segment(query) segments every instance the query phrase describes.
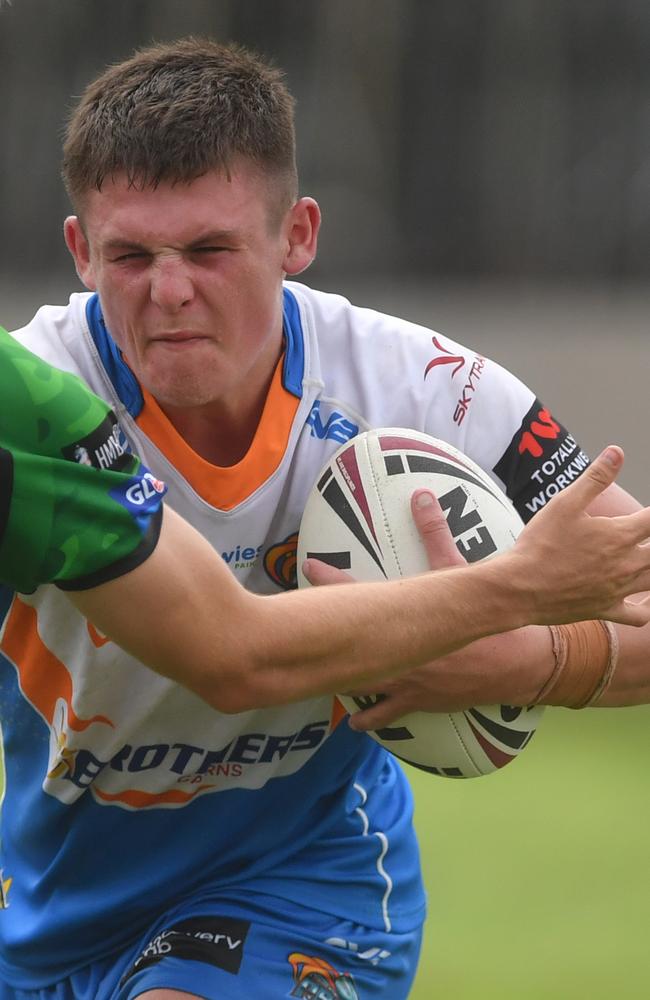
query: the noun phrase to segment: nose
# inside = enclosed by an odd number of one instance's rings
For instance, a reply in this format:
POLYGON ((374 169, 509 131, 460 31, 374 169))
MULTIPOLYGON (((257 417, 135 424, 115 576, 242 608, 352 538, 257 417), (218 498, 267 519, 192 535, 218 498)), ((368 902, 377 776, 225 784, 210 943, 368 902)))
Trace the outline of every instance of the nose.
POLYGON ((164 311, 175 312, 191 301, 194 295, 194 289, 187 265, 181 257, 174 256, 164 259, 156 260, 152 268, 150 283, 150 291, 152 302, 164 311))

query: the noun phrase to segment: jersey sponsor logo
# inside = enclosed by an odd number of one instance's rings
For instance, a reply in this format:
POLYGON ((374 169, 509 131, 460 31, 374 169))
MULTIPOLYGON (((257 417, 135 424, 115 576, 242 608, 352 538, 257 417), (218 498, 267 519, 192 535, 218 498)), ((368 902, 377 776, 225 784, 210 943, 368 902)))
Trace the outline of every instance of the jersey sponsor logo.
POLYGON ((139 515, 157 508, 161 497, 166 491, 166 486, 164 482, 158 479, 145 467, 141 466, 139 475, 128 479, 126 484, 122 484, 110 490, 110 496, 123 506, 132 514, 139 515))
POLYGON ((504 484, 508 495, 522 518, 526 522, 554 496, 574 481, 589 464, 589 458, 576 441, 540 402, 537 398, 526 415, 503 455, 494 467, 494 471, 504 484))
POLYGON ((294 532, 288 536, 281 542, 273 545, 266 551, 263 564, 266 573, 273 582, 285 590, 295 589, 297 585, 297 551, 298 533, 294 532))
MULTIPOLYGON (((173 713, 176 694, 160 685, 155 696, 166 709, 165 735, 160 736, 160 723, 147 727, 141 714, 152 698, 149 674, 135 684, 128 704, 113 696, 132 675, 132 666, 127 662, 122 669, 116 669, 110 684, 88 687, 83 696, 77 686, 78 675, 74 665, 67 666, 44 643, 39 632, 35 608, 16 598, 1 637, 0 653, 14 669, 22 697, 46 725, 49 738, 47 769, 42 781, 42 792, 69 806, 88 792, 97 804, 134 810, 184 807, 200 795, 239 787, 260 788, 277 776, 294 773, 324 744, 336 721, 329 718, 329 701, 306 720, 301 710, 299 720, 290 714, 274 723, 227 717, 217 723, 213 710, 197 705, 189 726, 183 722, 188 708, 173 713), (113 704, 120 700, 119 718, 115 721, 95 709, 107 701, 113 704)), ((70 638, 70 645, 85 658, 84 645, 70 638)))
POLYGON ((74 446, 73 455, 74 461, 78 464, 92 466, 92 460, 87 450, 84 446, 78 444, 74 446))
POLYGON ((322 440, 329 439, 343 444, 359 434, 359 426, 346 418, 339 412, 333 409, 324 424, 321 414, 321 403, 318 399, 313 405, 306 421, 307 425, 311 427, 310 435, 322 440))
POLYGON ((60 697, 56 700, 54 713, 50 726, 50 742, 48 770, 44 787, 50 782, 60 778, 68 778, 76 771, 78 750, 75 744, 77 738, 74 733, 84 733, 91 727, 99 724, 114 729, 114 723, 104 715, 98 715, 91 718, 80 719, 74 712, 72 705, 72 693, 70 690, 70 700, 60 697))
POLYGON ((430 371, 436 367, 453 365, 454 367, 450 374, 452 379, 464 367, 466 360, 464 356, 452 354, 439 340, 437 336, 431 337, 434 347, 441 353, 429 361, 425 368, 423 378, 426 379, 430 371))
MULTIPOLYGON (((322 720, 304 725, 299 731, 283 735, 256 732, 242 733, 222 747, 214 749, 182 742, 168 743, 162 742, 139 745, 125 744, 108 759, 103 759, 86 746, 70 746, 69 733, 58 737, 47 779, 61 779, 82 790, 91 787, 103 802, 115 798, 110 791, 103 792, 95 783, 100 775, 106 776, 116 772, 124 776, 139 775, 138 781, 145 772, 167 773, 175 785, 193 785, 191 792, 173 795, 168 801, 182 804, 198 792, 214 787, 214 778, 240 778, 248 766, 263 764, 273 764, 292 753, 315 751, 325 739, 329 731, 329 720, 322 720)), ((153 794, 137 804, 159 804, 159 796, 153 794)))
POLYGON ((520 454, 529 453, 535 458, 541 457, 544 453, 544 440, 556 441, 563 428, 552 417, 548 409, 542 408, 537 413, 536 419, 531 420, 529 426, 520 436, 517 447, 520 454))
MULTIPOLYGON (((475 354, 460 395, 455 405, 453 416, 453 420, 459 427, 462 423, 472 401, 486 364, 486 359, 479 354, 475 354)), ((442 344, 437 336, 432 336, 432 342, 436 349, 441 353, 426 364, 424 372, 424 379, 426 379, 430 371, 434 368, 442 366, 454 366, 449 375, 453 379, 465 366, 467 361, 464 355, 455 355, 442 344)))
POLYGON ((136 507, 141 507, 150 499, 165 492, 165 484, 151 473, 147 471, 134 483, 126 489, 125 496, 132 505, 136 507))
POLYGON ((60 450, 66 459, 97 468, 114 471, 123 471, 133 460, 127 440, 113 411, 109 411, 98 427, 89 434, 82 438, 75 441, 60 450))
POLYGON ((363 961, 368 961, 372 966, 376 966, 382 961, 391 956, 391 952, 387 950, 376 947, 370 947, 360 951, 358 942, 356 942, 336 937, 325 938, 325 944, 353 952, 355 957, 363 961))
POLYGON ((239 973, 250 922, 230 917, 214 916, 199 916, 183 920, 162 931, 151 939, 119 983, 121 987, 134 975, 143 969, 156 965, 165 958, 182 959, 211 965, 234 975, 239 973))
POLYGON ((459 426, 462 424, 471 403, 484 370, 486 362, 485 358, 479 355, 475 355, 468 374, 467 379, 462 389, 461 394, 457 401, 453 416, 454 422, 459 426))
POLYGON ((315 1000, 360 1000, 352 976, 348 973, 340 973, 329 962, 322 958, 295 952, 287 956, 292 968, 294 984, 290 996, 301 998, 315 998, 315 1000))
POLYGON ((234 570, 245 569, 252 567, 260 554, 262 545, 255 547, 248 545, 237 544, 234 548, 228 551, 222 551, 221 555, 224 561, 234 570))

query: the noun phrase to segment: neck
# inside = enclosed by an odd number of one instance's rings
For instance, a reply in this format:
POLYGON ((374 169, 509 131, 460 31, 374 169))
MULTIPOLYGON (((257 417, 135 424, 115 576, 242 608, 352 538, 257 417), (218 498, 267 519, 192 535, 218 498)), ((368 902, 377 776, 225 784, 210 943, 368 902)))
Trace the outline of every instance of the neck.
POLYGON ((181 436, 200 457, 216 466, 227 467, 235 465, 245 457, 254 439, 260 422, 275 369, 271 369, 266 381, 253 396, 244 401, 241 397, 214 401, 199 407, 175 407, 158 401, 159 406, 181 436))

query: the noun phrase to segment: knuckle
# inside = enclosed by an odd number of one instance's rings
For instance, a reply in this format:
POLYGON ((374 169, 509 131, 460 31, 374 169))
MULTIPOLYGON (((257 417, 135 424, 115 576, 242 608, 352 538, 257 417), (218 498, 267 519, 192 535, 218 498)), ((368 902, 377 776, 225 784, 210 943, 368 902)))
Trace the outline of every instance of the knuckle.
POLYGON ((446 520, 443 515, 427 519, 420 524, 420 529, 423 535, 429 536, 438 535, 442 537, 448 537, 451 542, 451 535, 448 528, 446 520))
POLYGON ((586 477, 599 486, 607 486, 611 481, 611 476, 607 474, 606 470, 599 464, 592 464, 587 470, 585 474, 586 477))

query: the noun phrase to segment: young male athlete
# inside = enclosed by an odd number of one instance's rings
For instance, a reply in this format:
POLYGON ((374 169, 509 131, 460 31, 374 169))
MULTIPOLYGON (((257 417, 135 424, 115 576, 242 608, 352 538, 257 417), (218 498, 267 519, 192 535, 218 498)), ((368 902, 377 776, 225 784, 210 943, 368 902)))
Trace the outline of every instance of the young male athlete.
MULTIPOLYGON (((326 644, 315 656, 278 665, 271 631, 266 661, 252 662, 250 629, 240 617, 228 634, 226 683, 210 704, 174 681, 153 673, 98 634, 53 587, 12 600, 0 650, 12 664, 3 674, 3 704, 10 708, 3 847, 10 906, 0 917, 0 998, 35 996, 266 998, 318 995, 331 998, 406 997, 415 970, 424 906, 408 788, 399 767, 378 745, 338 722, 331 695, 343 677, 358 688, 364 677, 341 664, 360 653, 353 638, 356 607, 320 620, 338 651, 340 673, 329 672, 326 644)), ((81 376, 113 408, 133 449, 168 486, 168 500, 220 553, 234 575, 253 595, 279 594, 294 587, 295 544, 300 515, 315 476, 338 445, 370 425, 412 426, 452 441, 494 475, 525 515, 575 478, 589 460, 529 390, 499 367, 424 329, 283 280, 304 270, 315 254, 320 215, 314 199, 297 197, 292 102, 277 72, 243 51, 196 40, 150 49, 107 71, 88 88, 69 124, 63 173, 77 214, 66 221, 65 238, 90 294, 73 296, 67 308, 44 307, 18 337, 41 357, 81 376)), ((571 705, 591 701, 616 684, 614 636, 594 621, 576 639, 562 631, 567 657, 555 659, 547 628, 525 633, 533 666, 525 678, 507 670, 512 703, 527 704, 544 694, 571 705), (569 664, 573 685, 560 684, 569 664)), ((580 574, 607 557, 613 604, 624 591, 611 539, 647 537, 647 513, 613 520, 572 516, 577 530, 599 532, 580 548, 580 574)), ((469 605, 457 598, 425 612, 418 580, 394 585, 425 614, 467 622, 469 605)), ((557 607, 506 624, 582 617, 587 603, 567 586, 557 607)), ((623 513, 637 506, 613 486, 592 493, 591 512, 623 513)), ((418 644, 412 619, 386 607, 407 648, 418 644)), ((607 615, 637 625, 647 620, 646 610, 626 604, 607 615)), ((531 585, 513 552, 512 598, 531 585)), ((630 557, 638 573, 633 591, 649 585, 640 570, 649 553, 639 546, 630 557)), ((638 654, 620 634, 622 678, 638 654)), ((282 601, 314 594, 265 597, 270 622, 282 601)), ((591 472, 555 505, 590 490, 591 472)), ((557 535, 538 563, 548 568, 561 547, 557 535)), ((436 689, 454 693, 455 678, 440 675, 436 689)), ((340 588, 338 608, 344 609, 349 591, 340 588)), ((385 616, 373 604, 374 627, 385 616)), ((427 657, 419 646, 410 663, 427 657)), ((377 628, 377 656, 385 635, 377 628)))

